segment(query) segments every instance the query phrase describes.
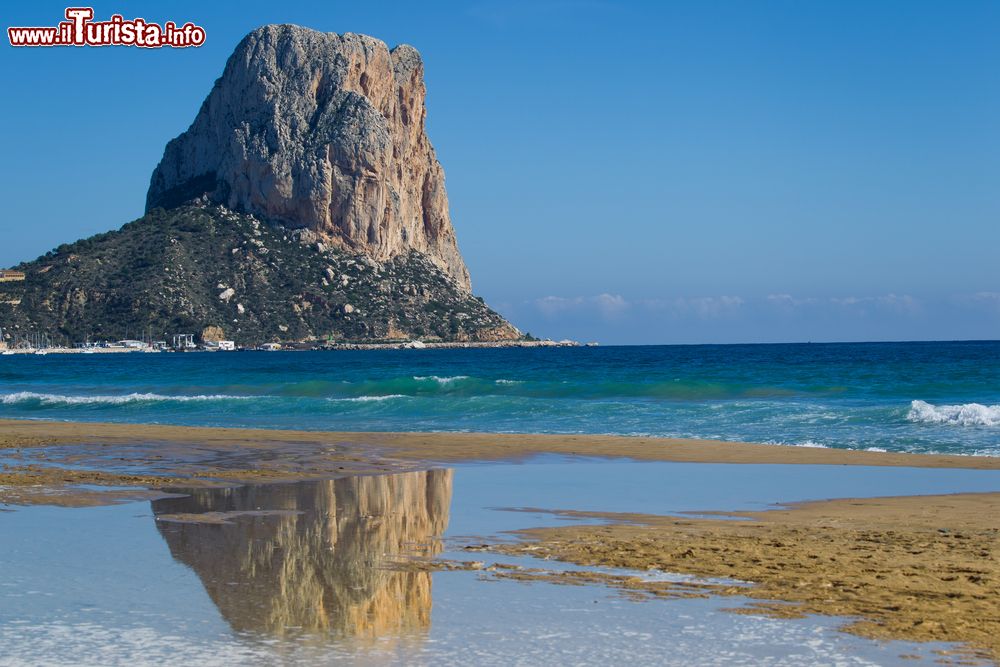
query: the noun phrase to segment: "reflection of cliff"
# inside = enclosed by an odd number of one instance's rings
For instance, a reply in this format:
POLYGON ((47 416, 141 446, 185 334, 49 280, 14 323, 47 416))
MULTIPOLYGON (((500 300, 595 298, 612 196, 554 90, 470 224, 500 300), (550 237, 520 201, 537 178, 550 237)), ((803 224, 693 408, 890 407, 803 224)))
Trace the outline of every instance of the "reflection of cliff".
POLYGON ((382 566, 385 557, 403 553, 431 556, 440 550, 435 539, 447 527, 452 484, 452 470, 438 470, 388 475, 346 478, 330 481, 194 490, 189 497, 164 499, 152 502, 155 515, 285 509, 287 513, 264 515, 234 515, 225 523, 156 521, 175 559, 193 568, 227 622, 237 631, 250 631, 279 636, 302 632, 371 638, 426 630, 430 625, 431 585, 430 573, 393 571, 382 566))

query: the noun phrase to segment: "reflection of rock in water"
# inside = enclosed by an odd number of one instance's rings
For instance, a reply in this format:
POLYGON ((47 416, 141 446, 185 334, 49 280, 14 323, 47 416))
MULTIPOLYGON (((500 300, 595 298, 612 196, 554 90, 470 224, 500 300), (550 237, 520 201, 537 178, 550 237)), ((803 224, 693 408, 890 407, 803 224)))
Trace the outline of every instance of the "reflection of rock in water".
POLYGON ((432 556, 440 550, 436 539, 447 527, 453 474, 449 469, 399 474, 346 478, 329 481, 193 490, 190 496, 153 501, 155 515, 263 510, 292 510, 283 514, 234 516, 228 523, 156 521, 175 559, 193 568, 227 622, 236 630, 283 636, 295 633, 326 633, 343 637, 375 637, 407 634, 430 627, 431 586, 430 573, 392 571, 381 566, 385 556, 404 553, 432 556))

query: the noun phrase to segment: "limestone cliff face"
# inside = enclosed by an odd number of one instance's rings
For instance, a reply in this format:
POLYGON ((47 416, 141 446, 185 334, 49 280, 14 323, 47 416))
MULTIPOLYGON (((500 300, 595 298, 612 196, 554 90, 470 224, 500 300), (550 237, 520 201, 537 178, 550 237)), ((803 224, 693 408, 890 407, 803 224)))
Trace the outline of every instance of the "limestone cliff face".
POLYGON ((214 202, 292 228, 307 228, 328 242, 382 261, 415 250, 426 255, 466 291, 470 290, 469 272, 460 256, 450 218, 443 171, 425 131, 425 89, 422 60, 415 49, 404 44, 391 49, 379 40, 364 35, 323 33, 291 25, 269 25, 253 31, 238 45, 190 128, 167 145, 162 160, 152 175, 146 208, 171 207, 205 194, 214 202))

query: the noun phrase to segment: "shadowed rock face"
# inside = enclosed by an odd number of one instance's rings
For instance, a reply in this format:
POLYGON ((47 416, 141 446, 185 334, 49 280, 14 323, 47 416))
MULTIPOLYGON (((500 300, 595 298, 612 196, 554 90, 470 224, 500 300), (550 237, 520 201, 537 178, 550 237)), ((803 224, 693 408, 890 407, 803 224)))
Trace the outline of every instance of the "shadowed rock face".
POLYGON ((447 527, 453 475, 449 469, 388 475, 347 478, 330 481, 193 490, 188 497, 158 500, 152 503, 157 525, 174 558, 192 568, 232 629, 280 637, 302 634, 364 639, 419 636, 430 627, 431 575, 427 572, 405 572, 386 569, 385 558, 400 554, 433 555, 440 550, 436 539, 447 527))
POLYGON ((198 203, 166 210, 157 209, 118 230, 62 246, 37 260, 19 265, 28 275, 23 283, 0 283, 0 321, 6 333, 44 332, 60 343, 130 337, 127 332, 147 331, 162 341, 179 332, 203 332, 248 346, 275 341, 317 344, 324 340, 439 340, 470 341, 517 340, 522 334, 482 301, 463 289, 424 254, 414 250, 383 263, 337 248, 320 248, 295 237, 314 233, 305 229, 293 232, 217 206, 198 203))
POLYGON ((364 35, 324 33, 289 25, 269 25, 253 31, 238 45, 190 128, 167 145, 162 160, 152 175, 146 210, 159 206, 168 208, 203 195, 218 203, 291 228, 308 228, 324 240, 382 261, 414 249, 425 254, 466 291, 471 289, 468 271, 458 250, 450 218, 443 171, 425 132, 425 90, 422 59, 416 49, 403 44, 390 50, 383 42, 364 35))

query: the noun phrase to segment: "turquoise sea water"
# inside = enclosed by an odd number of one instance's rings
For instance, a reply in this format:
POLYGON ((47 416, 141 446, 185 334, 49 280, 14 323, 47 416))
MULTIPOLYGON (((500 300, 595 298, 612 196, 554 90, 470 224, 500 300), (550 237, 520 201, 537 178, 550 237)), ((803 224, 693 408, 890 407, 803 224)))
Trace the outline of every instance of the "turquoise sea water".
POLYGON ((1000 342, 600 347, 596 348, 202 353, 174 354, 0 356, 0 417, 317 429, 591 433, 693 437, 860 449, 1000 455, 1000 342))

